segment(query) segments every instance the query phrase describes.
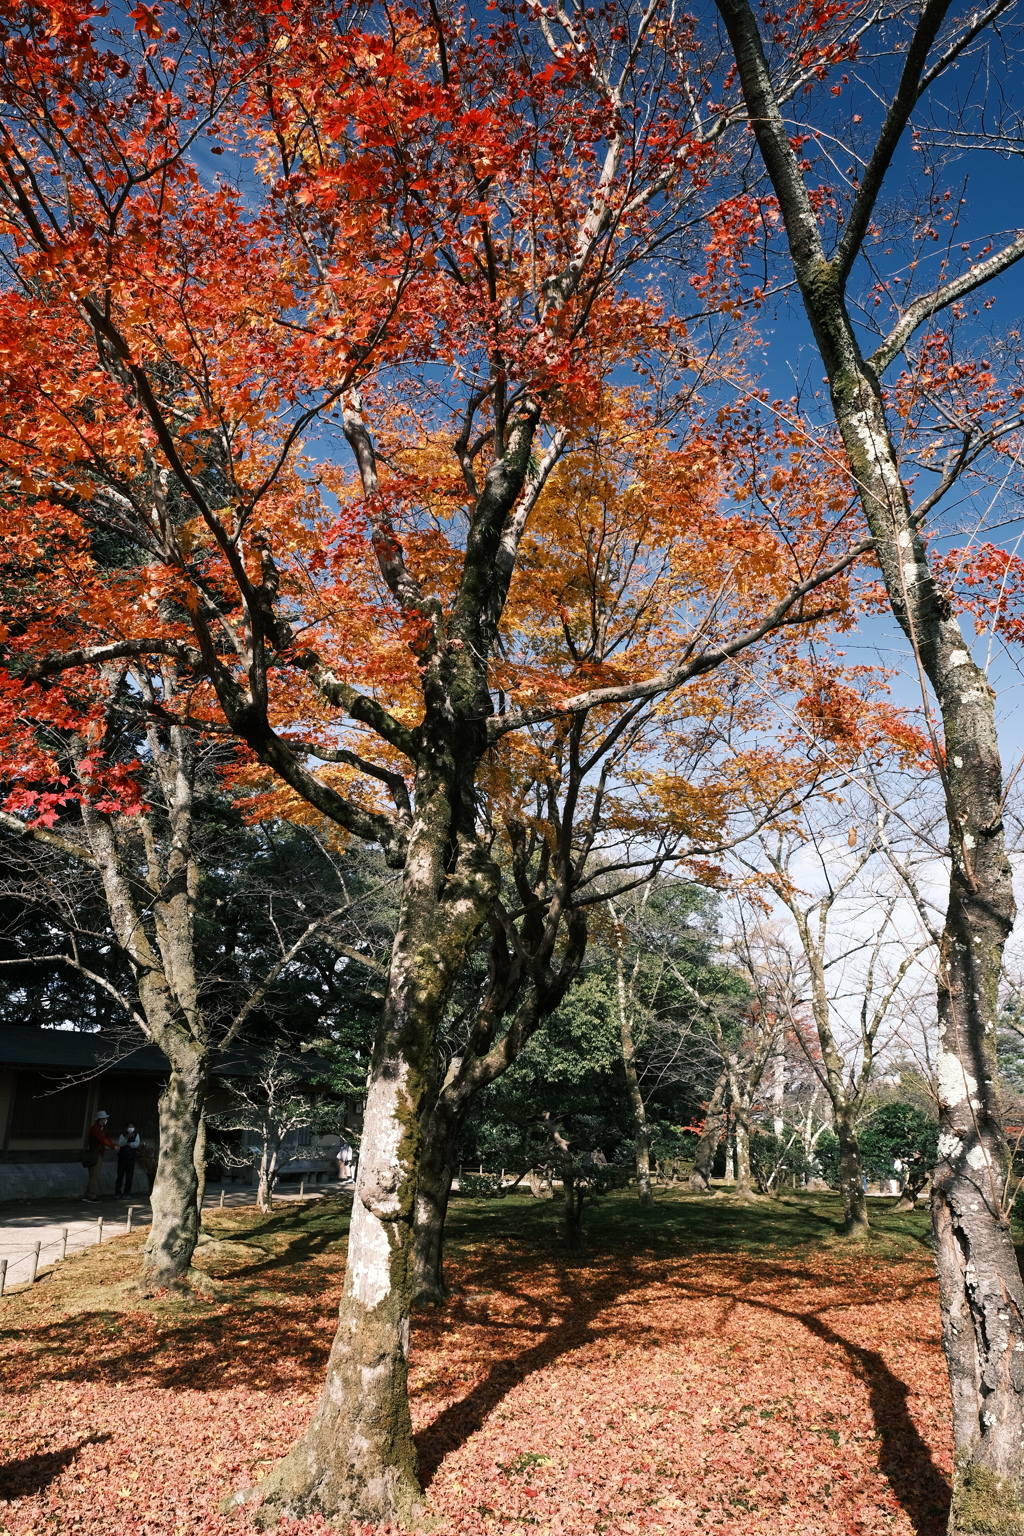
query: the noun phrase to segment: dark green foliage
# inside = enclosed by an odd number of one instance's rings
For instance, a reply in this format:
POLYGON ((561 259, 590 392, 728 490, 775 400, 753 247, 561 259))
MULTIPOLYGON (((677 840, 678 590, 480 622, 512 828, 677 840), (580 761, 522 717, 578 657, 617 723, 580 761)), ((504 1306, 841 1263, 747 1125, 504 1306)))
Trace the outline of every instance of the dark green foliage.
POLYGON ((896 1159, 903 1165, 906 1182, 915 1193, 923 1186, 937 1159, 938 1124, 917 1107, 902 1101, 894 1101, 879 1108, 858 1133, 862 1165, 870 1178, 892 1178, 896 1159))
POLYGON ((816 1168, 807 1157, 801 1137, 788 1129, 780 1139, 765 1131, 756 1128, 750 1135, 749 1148, 751 1170, 759 1189, 764 1193, 780 1189, 795 1178, 798 1182, 804 1178, 814 1176, 816 1168))
POLYGON ((652 1153, 660 1164, 672 1161, 692 1161, 695 1155, 699 1139, 697 1132, 658 1119, 650 1123, 652 1153))
POLYGON ((464 1172, 460 1179, 460 1193, 469 1198, 506 1198, 507 1192, 500 1174, 472 1174, 464 1172))
POLYGON ((821 1177, 831 1189, 838 1189, 840 1182, 840 1145, 838 1137, 827 1128, 821 1132, 815 1145, 814 1160, 821 1177))
POLYGON ((483 1165, 488 1172, 503 1167, 519 1170, 549 1162, 552 1125, 558 1125, 573 1147, 585 1152, 598 1146, 611 1161, 625 1161, 630 1155, 631 1120, 622 1069, 621 1052, 609 975, 593 967, 586 972, 544 1028, 530 1040, 517 1062, 477 1099, 464 1132, 461 1160, 471 1166, 483 1165))
MULTIPOLYGON (((597 923, 584 970, 558 1010, 527 1045, 517 1063, 476 1100, 463 1132, 460 1159, 465 1165, 519 1170, 549 1161, 553 1125, 572 1148, 578 1164, 585 1153, 599 1147, 611 1164, 632 1165, 634 1125, 623 1066, 616 992, 615 952, 597 923)), ((707 1033, 707 1016, 700 1000, 727 1012, 749 992, 739 972, 718 962, 718 897, 704 888, 680 879, 662 879, 642 901, 620 911, 627 936, 628 969, 634 996, 634 1030, 639 1086, 646 1102, 654 1157, 660 1162, 692 1159, 697 1137, 685 1127, 699 1120, 721 1064, 707 1033)))

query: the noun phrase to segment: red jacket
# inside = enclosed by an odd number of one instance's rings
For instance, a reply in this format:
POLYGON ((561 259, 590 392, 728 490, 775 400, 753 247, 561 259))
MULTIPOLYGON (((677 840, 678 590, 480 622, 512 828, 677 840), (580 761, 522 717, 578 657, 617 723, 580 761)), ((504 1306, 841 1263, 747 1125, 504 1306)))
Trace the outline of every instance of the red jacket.
POLYGON ((89 1129, 89 1136, 90 1146, 96 1150, 111 1149, 116 1149, 116 1144, 106 1134, 104 1123, 97 1119, 89 1129))

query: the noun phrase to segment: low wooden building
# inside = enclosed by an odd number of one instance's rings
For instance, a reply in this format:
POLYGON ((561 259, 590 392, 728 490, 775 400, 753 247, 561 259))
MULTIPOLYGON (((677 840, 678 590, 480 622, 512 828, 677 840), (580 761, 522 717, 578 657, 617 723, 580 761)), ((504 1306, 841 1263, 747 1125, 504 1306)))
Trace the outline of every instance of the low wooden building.
MULTIPOLYGON (((168 1059, 153 1045, 118 1041, 105 1034, 0 1024, 0 1200, 79 1195, 87 1178, 80 1161, 87 1146, 87 1133, 99 1110, 108 1111, 108 1133, 114 1141, 129 1122, 134 1123, 146 1144, 159 1151, 158 1101, 169 1071, 168 1059)), ((254 1061, 245 1048, 236 1046, 215 1068, 215 1078, 248 1077, 254 1070, 254 1061)), ((111 1154, 103 1170, 101 1190, 112 1193, 116 1166, 111 1154)), ((311 1070, 324 1067, 319 1058, 307 1057, 302 1063, 311 1070)), ((210 1108, 219 1108, 224 1089, 214 1089, 210 1108)), ((288 1142, 302 1143, 301 1133, 289 1133, 288 1142)))

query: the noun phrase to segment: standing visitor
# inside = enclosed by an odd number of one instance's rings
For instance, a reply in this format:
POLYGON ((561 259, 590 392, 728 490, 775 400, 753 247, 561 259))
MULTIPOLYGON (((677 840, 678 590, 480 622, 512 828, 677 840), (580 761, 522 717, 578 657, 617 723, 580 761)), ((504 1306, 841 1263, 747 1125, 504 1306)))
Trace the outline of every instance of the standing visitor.
POLYGON ((83 1160, 83 1166, 89 1170, 89 1174, 84 1199, 93 1202, 97 1201, 104 1154, 106 1149, 116 1150, 115 1143, 106 1135, 106 1126, 109 1116, 105 1110, 99 1110, 88 1134, 88 1149, 83 1160))
POLYGON ((117 1175, 115 1190, 115 1197, 130 1196, 131 1192, 135 1165, 141 1143, 141 1138, 134 1124, 129 1124, 118 1140, 117 1175))

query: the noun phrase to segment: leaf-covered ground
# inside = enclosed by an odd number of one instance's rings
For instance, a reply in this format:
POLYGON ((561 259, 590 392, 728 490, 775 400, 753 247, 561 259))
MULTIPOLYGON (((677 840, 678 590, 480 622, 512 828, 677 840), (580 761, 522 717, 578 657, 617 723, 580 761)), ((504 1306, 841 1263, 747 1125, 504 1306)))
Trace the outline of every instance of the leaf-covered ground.
MULTIPOLYGON (((949 1417, 932 1268, 920 1217, 880 1219, 886 1233, 867 1252, 835 1240, 835 1208, 820 1200, 743 1207, 667 1195, 647 1214, 624 1196, 611 1198, 592 1214, 590 1247, 583 1262, 568 1262, 557 1237, 556 1210, 527 1200, 462 1205, 454 1215, 454 1300, 444 1312, 419 1320, 413 1346, 413 1412, 438 1535, 587 1536, 591 1534, 727 1532, 740 1536, 940 1536, 948 1501, 949 1417)), ((142 1303, 130 1290, 139 1238, 117 1240, 70 1260, 58 1274, 0 1303, 3 1352, 0 1367, 0 1531, 5 1536, 246 1536, 249 1522, 217 1514, 218 1498, 253 1481, 300 1433, 313 1405, 329 1345, 344 1256, 345 1210, 325 1202, 258 1217, 254 1210, 210 1216, 210 1229, 223 1240, 202 1261, 223 1284, 214 1304, 142 1303)), ((324 1530, 316 1520, 286 1527, 293 1536, 324 1530)))

